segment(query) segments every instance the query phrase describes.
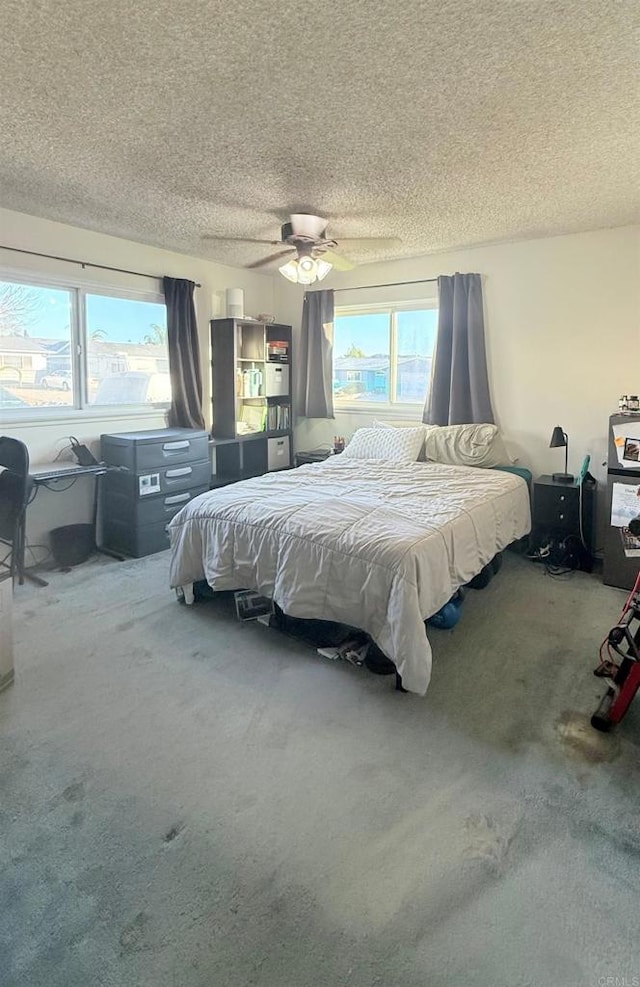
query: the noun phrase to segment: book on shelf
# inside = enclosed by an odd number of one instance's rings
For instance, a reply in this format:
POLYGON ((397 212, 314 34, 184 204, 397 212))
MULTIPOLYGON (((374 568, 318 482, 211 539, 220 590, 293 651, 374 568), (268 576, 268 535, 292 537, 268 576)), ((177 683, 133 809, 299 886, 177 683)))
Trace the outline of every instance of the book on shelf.
POLYGON ((280 341, 272 340, 267 343, 267 352, 269 362, 288 362, 289 350, 289 346, 288 341, 280 341))
POLYGON ((281 431, 290 429, 291 417, 291 409, 289 404, 273 404, 268 407, 267 412, 267 429, 270 431, 281 431))

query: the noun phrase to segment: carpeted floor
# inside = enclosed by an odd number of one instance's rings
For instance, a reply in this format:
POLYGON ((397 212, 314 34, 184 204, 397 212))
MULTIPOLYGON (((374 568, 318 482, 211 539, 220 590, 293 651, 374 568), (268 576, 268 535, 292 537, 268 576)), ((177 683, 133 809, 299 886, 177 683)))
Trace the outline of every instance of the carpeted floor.
POLYGON ((69 574, 53 574, 49 589, 16 588, 16 684, 0 697, 0 983, 5 987, 405 987, 583 987, 640 978, 638 889, 640 885, 640 700, 614 735, 596 735, 587 723, 605 688, 591 675, 599 642, 617 616, 624 595, 583 574, 557 582, 521 558, 508 556, 502 572, 485 591, 469 594, 462 623, 451 632, 432 631, 435 676, 426 699, 394 692, 392 679, 324 661, 302 645, 260 625, 239 625, 226 598, 190 610, 178 605, 166 585, 167 558, 163 555, 127 564, 97 559, 69 574))

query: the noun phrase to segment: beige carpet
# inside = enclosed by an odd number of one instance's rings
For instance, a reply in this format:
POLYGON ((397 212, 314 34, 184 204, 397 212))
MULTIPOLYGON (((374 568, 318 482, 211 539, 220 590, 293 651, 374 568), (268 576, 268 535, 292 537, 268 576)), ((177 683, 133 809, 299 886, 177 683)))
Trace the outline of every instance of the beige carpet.
POLYGON ((556 582, 521 558, 509 556, 500 575, 482 593, 468 594, 463 621, 451 632, 431 632, 435 656, 433 683, 426 699, 393 692, 392 680, 321 660, 310 650, 261 626, 238 624, 226 599, 190 609, 179 606, 166 586, 166 556, 128 563, 95 560, 69 574, 54 574, 49 588, 16 587, 16 684, 0 697, 0 982, 3 987, 455 987, 596 987, 607 977, 640 977, 638 950, 640 867, 640 700, 614 735, 597 735, 587 724, 604 688, 591 674, 598 645, 622 604, 623 594, 584 574, 556 582))

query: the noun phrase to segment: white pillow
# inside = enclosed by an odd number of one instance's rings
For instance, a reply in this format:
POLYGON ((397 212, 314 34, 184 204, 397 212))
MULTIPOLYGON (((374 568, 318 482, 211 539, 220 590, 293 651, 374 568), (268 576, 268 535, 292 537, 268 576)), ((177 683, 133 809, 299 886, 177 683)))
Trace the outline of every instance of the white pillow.
POLYGON ((463 424, 429 428, 425 437, 425 452, 427 461, 433 461, 446 464, 489 468, 501 465, 507 465, 513 462, 507 451, 497 426, 492 424, 463 424))
POLYGON ((398 429, 394 428, 364 428, 356 431, 342 454, 347 458, 404 462, 415 462, 424 442, 424 427, 398 429))
MULTIPOLYGON (((428 429, 435 427, 414 421, 395 420, 391 421, 374 420, 373 425, 374 428, 389 429, 411 429, 420 428, 423 432, 423 437, 426 437, 428 429)), ((417 456, 418 461, 424 462, 426 458, 424 445, 424 441, 417 456)))
POLYGON ((372 428, 420 428, 425 429, 435 426, 428 426, 421 422, 404 420, 392 420, 388 421, 378 420, 374 420, 372 428))

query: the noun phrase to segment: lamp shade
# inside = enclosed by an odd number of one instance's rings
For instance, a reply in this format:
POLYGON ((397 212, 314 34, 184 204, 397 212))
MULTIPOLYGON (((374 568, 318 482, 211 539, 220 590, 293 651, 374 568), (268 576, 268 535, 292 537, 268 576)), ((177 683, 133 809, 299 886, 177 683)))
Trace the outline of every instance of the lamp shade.
POLYGON ((317 260, 309 254, 304 254, 300 257, 294 259, 279 268, 279 272, 288 280, 294 283, 305 285, 310 285, 316 282, 316 280, 323 280, 332 269, 332 264, 321 259, 317 260))
POLYGON ((279 268, 279 272, 288 280, 296 284, 298 280, 298 264, 297 260, 292 260, 279 268))
POLYGON ((332 269, 332 264, 326 261, 319 259, 317 263, 317 278, 320 282, 328 275, 332 269))
POLYGON ((549 447, 554 448, 563 447, 567 446, 567 435, 559 425, 554 427, 549 447))

